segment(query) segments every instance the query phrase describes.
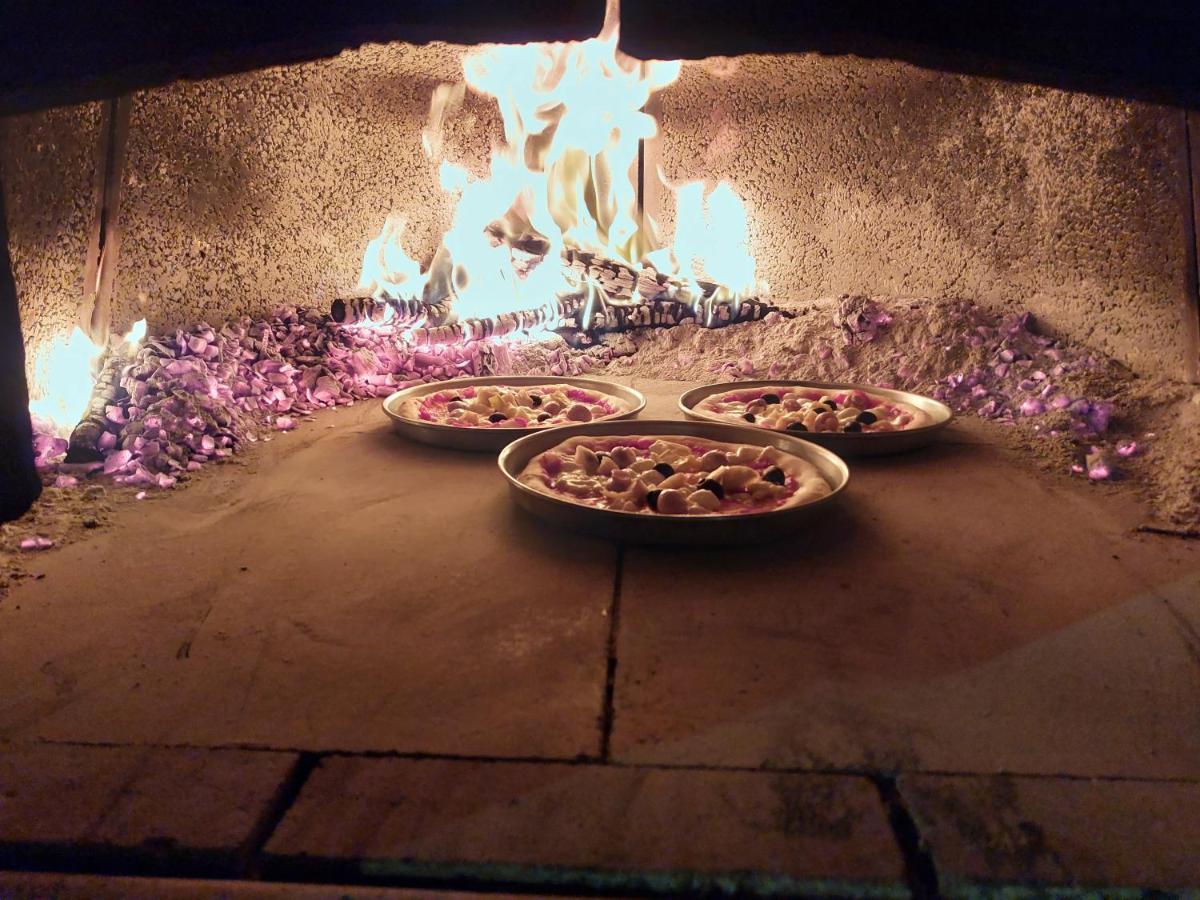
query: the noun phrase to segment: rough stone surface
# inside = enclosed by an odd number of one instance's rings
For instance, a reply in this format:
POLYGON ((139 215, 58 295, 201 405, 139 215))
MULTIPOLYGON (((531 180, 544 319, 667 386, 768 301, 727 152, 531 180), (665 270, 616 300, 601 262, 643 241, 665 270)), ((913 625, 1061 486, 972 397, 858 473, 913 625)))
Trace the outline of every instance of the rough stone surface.
MULTIPOLYGON (((1119 494, 1036 473, 989 442, 982 425, 964 421, 954 424, 944 442, 916 454, 855 461, 842 507, 792 539, 738 550, 627 548, 623 564, 613 754, 625 762, 989 772, 997 771, 1200 778, 1200 718, 1180 711, 1200 708, 1200 668, 1194 642, 1162 597, 1200 597, 1200 544, 1132 533, 1141 512, 1119 494)), ((671 395, 687 385, 637 381, 640 390, 671 395)))
POLYGON ((614 872, 669 872, 701 875, 753 871, 762 884, 775 876, 803 880, 827 878, 899 883, 903 867, 879 797, 869 781, 857 777, 763 773, 647 770, 597 766, 332 758, 316 769, 265 850, 276 858, 336 859, 396 866, 450 864, 482 872, 486 866, 544 866, 614 872))
MULTIPOLYGON (((1188 368, 1183 355, 1196 327, 1189 301, 1185 211, 1188 200, 1183 114, 1177 110, 983 79, 928 72, 901 63, 813 55, 753 56, 685 63, 680 80, 661 95, 663 137, 656 152, 669 182, 726 179, 750 207, 750 243, 774 295, 804 298, 845 292, 902 295, 960 296, 1011 310, 1030 309, 1050 327, 1083 339, 1143 372, 1182 377, 1188 368)), ((660 216, 672 232, 675 211, 667 203, 660 216)))
MULTIPOLYGON (((663 135, 650 155, 673 183, 699 178, 729 180, 751 208, 751 246, 775 294, 801 299, 846 291, 907 295, 959 295, 1008 309, 1031 309, 1053 329, 1082 338, 1143 372, 1181 377, 1195 371, 1196 310, 1189 293, 1186 156, 1182 113, 1154 106, 931 72, 898 63, 798 55, 685 63, 680 81, 661 94, 663 135)), ((367 45, 329 60, 149 90, 135 96, 121 217, 124 233, 113 306, 115 328, 146 314, 155 328, 268 310, 281 301, 320 303, 355 287, 363 251, 391 211, 409 218, 405 247, 418 259, 429 260, 453 209, 420 142, 434 86, 460 78, 462 46, 367 45)), ((4 169, 31 345, 65 331, 81 289, 97 107, 93 105, 10 119, 4 169)), ((450 120, 444 156, 480 174, 500 126, 493 101, 470 95, 462 112, 450 120)), ((666 203, 659 216, 672 232, 673 209, 666 203)))
POLYGON ((1071 780, 1058 778, 903 776, 899 787, 934 857, 943 893, 949 896, 972 896, 969 883, 984 881, 1066 884, 1084 887, 1131 886, 1169 889, 1200 887, 1200 783, 1071 780))
MULTIPOLYGON (((9 900, 44 900, 51 897, 55 900, 211 900, 215 897, 225 900, 419 900, 424 897, 439 900, 466 900, 478 898, 478 894, 433 891, 429 889, 413 890, 354 886, 287 884, 244 881, 197 880, 172 878, 146 878, 11 872, 0 872, 0 895, 9 900)), ((502 900, 509 895, 488 892, 488 896, 502 900)))
POLYGON ((20 862, 22 845, 130 849, 170 846, 178 851, 233 854, 241 850, 264 815, 296 759, 293 754, 250 751, 0 744, 0 864, 20 862))
MULTIPOLYGON (((372 45, 327 60, 194 83, 180 83, 138 94, 134 101, 122 209, 124 235, 114 299, 114 322, 120 326, 148 313, 152 329, 202 319, 218 323, 238 313, 266 313, 280 302, 323 303, 355 289, 367 240, 376 237, 391 211, 408 217, 405 245, 411 255, 428 262, 449 225, 453 201, 438 185, 438 161, 428 159, 421 146, 432 94, 438 83, 460 81, 463 48, 435 43, 372 45)), ((445 157, 482 174, 492 141, 500 138, 499 118, 492 101, 470 95, 459 115, 447 124, 445 157)))
POLYGON ((19 309, 26 341, 27 373, 32 375, 35 358, 54 338, 68 334, 77 321, 83 288, 87 247, 94 214, 94 170, 100 123, 100 104, 95 103, 0 119, 0 184, 5 194, 10 246, 19 299, 19 309))
POLYGON ((113 492, 119 526, 37 560, 43 577, 0 606, 0 666, 6 685, 0 697, 0 737, 203 745, 250 744, 275 748, 418 751, 469 754, 567 757, 598 752, 615 550, 602 542, 543 531, 512 508, 493 456, 439 450, 399 439, 376 403, 360 403, 278 435, 247 463, 214 467, 189 489, 135 500, 126 492, 113 492))

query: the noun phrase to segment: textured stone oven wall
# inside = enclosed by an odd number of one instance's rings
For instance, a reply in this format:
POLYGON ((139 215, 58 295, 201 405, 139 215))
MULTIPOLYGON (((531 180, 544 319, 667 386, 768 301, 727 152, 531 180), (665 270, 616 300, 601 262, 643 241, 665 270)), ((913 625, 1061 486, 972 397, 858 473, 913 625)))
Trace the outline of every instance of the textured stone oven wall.
MULTIPOLYGON (((435 85, 461 80, 462 48, 441 44, 420 45, 370 45, 326 61, 273 69, 199 83, 182 83, 142 93, 134 99, 122 215, 124 239, 114 298, 115 316, 133 319, 144 309, 153 324, 163 325, 202 318, 215 322, 236 314, 266 311, 282 302, 325 303, 356 286, 366 242, 377 235, 390 211, 404 214, 409 221, 405 245, 416 258, 430 257, 450 221, 451 202, 437 184, 437 166, 424 156, 421 139, 435 85)), ((447 157, 480 173, 501 127, 490 102, 470 97, 447 135, 447 157)))
POLYGON ((19 310, 26 341, 27 370, 31 371, 38 351, 56 336, 68 334, 76 322, 82 295, 87 247, 94 214, 95 155, 101 121, 100 105, 95 103, 0 119, 0 185, 4 189, 10 248, 19 296, 19 310))
MULTIPOLYGON (((1190 297, 1187 166, 1183 114, 1177 110, 988 80, 928 72, 904 64, 851 58, 747 56, 685 64, 680 80, 661 96, 663 136, 653 153, 671 183, 702 177, 730 180, 751 210, 751 245, 774 295, 802 298, 845 292, 968 297, 1000 309, 1030 309, 1050 328, 1084 340, 1144 372, 1184 375, 1185 349, 1194 338, 1197 314, 1190 297)), ((659 210, 668 233, 672 230, 674 209, 659 210)))
MULTIPOLYGON (((1189 311, 1186 145, 1182 113, 1151 106, 927 72, 902 64, 846 58, 752 56, 685 64, 680 81, 661 95, 664 137, 650 152, 673 182, 700 177, 729 179, 751 207, 753 248, 776 296, 806 298, 845 291, 965 296, 999 308, 1030 308, 1051 327, 1090 342, 1147 373, 1182 375, 1189 311)), ((134 97, 121 215, 123 238, 113 301, 114 326, 122 329, 143 314, 157 327, 264 311, 284 301, 321 304, 356 285, 363 249, 391 211, 408 215, 408 251, 427 260, 449 222, 451 205, 420 145, 431 93, 438 83, 459 80, 463 47, 369 45, 326 61, 150 90, 134 97)), ((99 110, 92 105, 7 120, 1 157, 26 332, 32 349, 73 322, 82 287, 99 110)), ((500 126, 491 102, 470 97, 447 135, 447 157, 480 172, 500 126)), ((660 212, 670 232, 670 209, 660 212)))

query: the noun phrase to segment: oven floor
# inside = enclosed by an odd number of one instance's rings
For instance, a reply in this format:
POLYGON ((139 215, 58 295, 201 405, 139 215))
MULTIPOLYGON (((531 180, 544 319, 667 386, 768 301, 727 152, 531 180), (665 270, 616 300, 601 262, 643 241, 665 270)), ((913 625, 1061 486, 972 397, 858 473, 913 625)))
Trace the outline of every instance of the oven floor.
MULTIPOLYGON (((855 894, 956 893, 985 881, 1200 887, 1200 543, 1134 532, 1143 512, 1129 491, 1040 474, 989 439, 991 426, 956 422, 943 443, 918 454, 855 463, 843 506, 793 539, 757 547, 677 548, 622 547, 549 529, 512 508, 493 458, 420 447, 394 437, 376 403, 327 413, 178 491, 117 500, 112 527, 37 559, 40 574, 0 602, 0 867, 124 874, 622 893, 715 890, 810 893, 834 883, 855 894)), ((653 415, 672 417, 682 383, 638 381, 653 415)), ((40 880, 71 877, 0 875, 0 895, 40 880)), ((95 881, 78 875, 81 896, 97 896, 95 881)))

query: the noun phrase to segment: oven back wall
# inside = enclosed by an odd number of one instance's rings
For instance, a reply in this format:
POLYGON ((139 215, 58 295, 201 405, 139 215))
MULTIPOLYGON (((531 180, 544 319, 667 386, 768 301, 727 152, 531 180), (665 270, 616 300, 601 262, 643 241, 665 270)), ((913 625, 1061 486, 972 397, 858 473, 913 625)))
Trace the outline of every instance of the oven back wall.
MULTIPOLYGON (((1185 376, 1196 323, 1190 290, 1186 145, 1182 114, 1175 110, 978 79, 930 73, 902 64, 846 58, 752 56, 685 64, 681 80, 660 96, 664 137, 647 151, 673 182, 700 177, 729 179, 750 207, 752 248, 775 296, 802 299, 854 290, 877 294, 964 296, 1003 309, 1031 309, 1048 325, 1107 351, 1145 373, 1185 376)), ((144 314, 155 328, 267 311, 282 302, 320 305, 355 288, 363 250, 391 211, 409 218, 405 247, 415 258, 428 260, 453 210, 420 143, 434 86, 461 77, 461 46, 368 45, 331 60, 152 90, 135 96, 122 191, 122 242, 113 301, 113 325, 122 329, 144 314)), ((94 106, 11 118, 0 162, 9 208, 24 322, 31 350, 75 316, 89 230, 97 112, 94 106)), ((481 173, 500 127, 493 103, 471 95, 448 127, 446 157, 481 173)), ((670 233, 670 208, 659 210, 670 233)))
MULTIPOLYGON (((650 153, 672 183, 701 177, 730 180, 750 208, 751 248, 774 295, 806 297, 852 293, 965 297, 998 309, 1031 310, 1049 329, 1092 344, 1141 371, 1188 378, 1195 370, 1199 322, 1192 287, 1187 147, 1183 114, 1180 110, 977 78, 929 72, 901 63, 844 57, 754 56, 685 63, 680 80, 661 96, 662 137, 650 153)), ((673 228, 674 211, 668 202, 657 207, 668 232, 673 228)))

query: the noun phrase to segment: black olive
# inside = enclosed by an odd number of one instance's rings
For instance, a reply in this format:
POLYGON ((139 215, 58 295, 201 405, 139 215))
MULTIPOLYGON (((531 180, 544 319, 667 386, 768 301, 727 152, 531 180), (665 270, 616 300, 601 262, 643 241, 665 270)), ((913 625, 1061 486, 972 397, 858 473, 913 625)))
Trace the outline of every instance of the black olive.
POLYGON ((862 426, 859 422, 855 421, 848 424, 844 427, 844 431, 848 433, 856 433, 862 431, 862 426))
POLYGON ((782 469, 775 467, 770 467, 762 476, 763 480, 780 486, 784 485, 786 478, 785 474, 782 469))
POLYGON ((657 503, 659 496, 662 492, 661 490, 650 490, 646 496, 646 502, 650 509, 657 511, 657 503))
POLYGON ((802 421, 795 421, 788 424, 786 428, 787 431, 798 432, 807 432, 808 430, 807 426, 802 421))
POLYGON ((752 423, 756 421, 756 417, 751 413, 747 412, 741 417, 746 421, 752 423))
POLYGON ((658 463, 653 467, 655 471, 661 474, 665 479, 671 476, 676 472, 671 465, 666 463, 658 463))
POLYGON ((498 423, 506 420, 508 418, 502 414, 497 412, 492 414, 488 417, 489 422, 494 423, 498 423))
POLYGON ((869 411, 862 411, 857 417, 857 422, 864 425, 874 424, 877 420, 877 416, 873 413, 869 411))
POLYGON ((761 400, 765 403, 770 404, 777 404, 781 403, 781 399, 778 395, 771 393, 762 395, 761 400))
POLYGON ((537 416, 537 421, 542 422, 549 420, 551 418, 550 414, 544 413, 537 416))
POLYGON ((823 401, 829 408, 832 411, 836 410, 838 406, 836 402, 832 399, 827 399, 823 401))
POLYGON ((698 484, 699 489, 707 490, 714 494, 719 499, 723 499, 725 495, 724 489, 720 483, 712 479, 705 479, 698 484))
POLYGON ((447 399, 446 403, 453 402, 460 402, 464 399, 461 396, 455 395, 447 399))
POLYGON ((535 408, 540 407, 542 400, 540 396, 536 395, 530 395, 530 402, 532 407, 535 408))

